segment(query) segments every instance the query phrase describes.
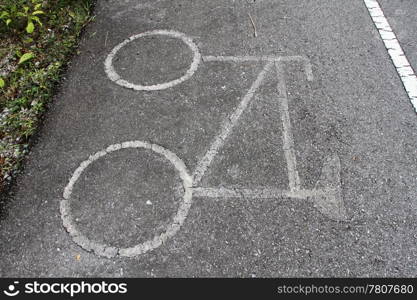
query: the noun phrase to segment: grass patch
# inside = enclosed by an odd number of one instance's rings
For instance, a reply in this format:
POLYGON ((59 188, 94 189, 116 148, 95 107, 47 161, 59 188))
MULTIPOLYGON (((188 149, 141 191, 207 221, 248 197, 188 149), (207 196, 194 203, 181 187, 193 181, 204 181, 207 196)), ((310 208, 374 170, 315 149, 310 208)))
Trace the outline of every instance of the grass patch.
POLYGON ((28 151, 30 137, 35 133, 47 104, 53 95, 54 89, 61 76, 62 72, 75 48, 80 34, 83 28, 92 18, 92 8, 94 0, 0 0, 0 163, 0 191, 4 189, 18 171, 24 156, 28 151))

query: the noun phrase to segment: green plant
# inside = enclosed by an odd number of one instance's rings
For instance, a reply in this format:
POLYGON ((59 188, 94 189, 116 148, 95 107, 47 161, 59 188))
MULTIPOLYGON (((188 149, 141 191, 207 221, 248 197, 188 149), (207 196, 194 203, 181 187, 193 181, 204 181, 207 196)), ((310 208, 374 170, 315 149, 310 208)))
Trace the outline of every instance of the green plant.
POLYGON ((20 30, 24 27, 27 33, 32 33, 35 29, 35 22, 42 27, 42 23, 39 16, 45 14, 42 9, 42 0, 31 0, 29 1, 18 1, 0 6, 0 18, 6 26, 7 28, 12 29, 20 30))
POLYGON ((35 57, 35 56, 32 52, 28 52, 26 53, 21 56, 20 57, 18 64, 20 65, 21 64, 35 57))
POLYGON ((2 72, 0 76, 0 193, 17 173, 24 155, 29 151, 30 138, 36 130, 40 123, 41 117, 53 95, 57 84, 62 76, 63 66, 66 66, 70 55, 74 51, 81 30, 93 18, 91 14, 93 0, 0 0, 0 61, 2 65, 2 72), (37 17, 43 25, 38 24, 37 17), (32 22, 33 26, 27 26, 32 22))

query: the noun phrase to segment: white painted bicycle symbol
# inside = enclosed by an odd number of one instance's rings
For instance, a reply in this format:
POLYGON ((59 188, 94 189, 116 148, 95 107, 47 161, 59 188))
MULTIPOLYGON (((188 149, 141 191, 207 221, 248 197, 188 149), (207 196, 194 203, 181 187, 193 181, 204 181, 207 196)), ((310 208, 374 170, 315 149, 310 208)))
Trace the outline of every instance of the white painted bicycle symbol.
POLYGON ((344 207, 341 191, 340 174, 340 161, 337 155, 332 155, 326 158, 322 170, 321 176, 313 189, 304 189, 301 185, 297 167, 297 161, 294 149, 294 141, 288 108, 288 102, 284 69, 286 64, 292 62, 299 63, 303 65, 307 80, 312 81, 313 77, 311 64, 307 58, 300 56, 202 56, 196 44, 188 37, 180 32, 165 30, 155 30, 133 36, 121 43, 112 50, 105 61, 105 69, 108 77, 118 85, 139 91, 152 91, 170 88, 191 78, 196 71, 200 63, 221 62, 227 63, 254 62, 264 62, 263 68, 231 115, 226 119, 206 152, 191 175, 185 164, 176 154, 161 146, 143 141, 129 141, 112 145, 92 155, 80 164, 73 174, 64 190, 63 197, 60 204, 60 209, 63 225, 74 241, 85 250, 91 251, 100 256, 111 257, 119 256, 130 257, 142 254, 159 247, 178 232, 183 224, 191 207, 193 197, 226 198, 276 199, 290 199, 296 201, 312 201, 313 205, 324 215, 331 219, 339 221, 346 219, 346 211, 344 207), (110 153, 127 148, 143 148, 154 152, 163 157, 175 167, 182 181, 184 192, 182 200, 172 222, 166 228, 164 232, 147 241, 128 248, 120 248, 90 240, 78 230, 72 219, 70 205, 72 190, 83 171, 92 163, 98 159, 110 153), (274 187, 247 188, 223 187, 201 187, 200 183, 216 156, 238 123, 240 118, 248 107, 259 87, 269 72, 275 72, 278 83, 277 88, 279 96, 276 100, 279 104, 283 131, 282 137, 284 154, 287 165, 289 188, 285 190, 274 187), (194 55, 191 65, 182 77, 169 82, 146 86, 130 83, 119 76, 113 67, 112 60, 119 50, 133 40, 148 36, 166 36, 181 40, 190 48, 194 55))

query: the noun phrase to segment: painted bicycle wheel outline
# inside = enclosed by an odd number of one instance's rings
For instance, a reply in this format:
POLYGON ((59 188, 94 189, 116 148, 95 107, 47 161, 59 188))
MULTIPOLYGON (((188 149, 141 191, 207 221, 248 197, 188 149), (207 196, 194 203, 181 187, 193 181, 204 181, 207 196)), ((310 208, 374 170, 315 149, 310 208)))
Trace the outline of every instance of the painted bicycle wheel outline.
POLYGON ((81 163, 79 167, 74 172, 69 182, 64 190, 63 198, 60 203, 60 211, 64 226, 74 241, 84 249, 88 251, 92 251, 98 255, 110 258, 118 255, 128 257, 136 256, 147 252, 160 246, 169 238, 175 235, 183 223, 187 215, 192 203, 192 178, 189 173, 185 164, 176 154, 158 145, 149 143, 142 141, 131 141, 118 144, 110 145, 105 149, 97 152, 81 163), (120 248, 99 243, 91 240, 79 231, 73 221, 71 213, 70 202, 72 191, 74 186, 81 175, 88 166, 99 159, 113 152, 123 149, 128 149, 131 148, 140 148, 150 150, 158 154, 166 159, 174 166, 183 182, 184 194, 181 202, 171 224, 167 226, 166 230, 161 234, 154 236, 154 238, 128 248, 120 248))
POLYGON ((191 38, 180 32, 171 30, 155 30, 138 34, 130 37, 119 44, 110 52, 105 61, 105 71, 110 79, 120 86, 139 91, 153 91, 167 89, 179 84, 191 78, 197 69, 201 59, 201 55, 197 46, 191 38), (184 75, 179 78, 167 82, 151 85, 145 85, 135 84, 121 78, 114 68, 113 63, 113 59, 121 48, 125 46, 129 43, 139 38, 151 36, 159 36, 166 36, 178 39, 187 45, 193 54, 193 58, 189 68, 184 75))

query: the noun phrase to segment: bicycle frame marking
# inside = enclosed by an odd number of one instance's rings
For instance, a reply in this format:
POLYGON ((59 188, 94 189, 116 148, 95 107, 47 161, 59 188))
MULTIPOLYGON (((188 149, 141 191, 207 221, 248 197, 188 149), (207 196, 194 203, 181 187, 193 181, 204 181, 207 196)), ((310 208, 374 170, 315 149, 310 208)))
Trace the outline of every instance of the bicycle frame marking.
POLYGON ((219 133, 215 138, 208 150, 204 156, 197 165, 196 169, 193 174, 193 185, 197 185, 201 180, 210 165, 227 138, 235 127, 244 111, 246 110, 255 93, 265 77, 267 73, 272 67, 273 62, 268 62, 263 69, 259 74, 256 79, 251 86, 249 90, 233 113, 232 113, 230 117, 226 119, 219 133))
POLYGON ((288 107, 288 103, 286 86, 284 70, 281 62, 294 60, 305 62, 305 70, 309 81, 313 81, 313 76, 311 70, 311 65, 306 59, 299 56, 288 57, 284 61, 283 57, 257 57, 253 56, 247 57, 220 56, 218 57, 209 56, 203 57, 203 61, 218 61, 222 62, 229 61, 234 62, 257 61, 266 61, 265 65, 236 109, 230 117, 225 122, 220 132, 215 138, 206 154, 199 162, 193 175, 193 185, 199 184, 206 171, 229 135, 238 122, 240 117, 247 108, 257 90, 264 80, 267 73, 271 71, 272 67, 275 66, 278 82, 277 88, 280 96, 279 98, 281 118, 283 127, 283 148, 287 164, 289 185, 292 192, 296 191, 300 189, 300 181, 296 165, 296 157, 294 151, 294 139, 292 134, 291 125, 288 107))
POLYGON ((290 118, 284 67, 283 63, 294 61, 303 63, 306 76, 308 81, 314 80, 311 64, 305 57, 299 56, 224 56, 202 56, 203 62, 227 62, 231 63, 250 62, 265 62, 265 65, 231 116, 227 118, 218 134, 214 139, 209 149, 199 162, 193 174, 193 195, 198 197, 217 198, 235 198, 270 199, 285 198, 295 200, 303 200, 312 199, 314 206, 330 219, 341 221, 347 218, 342 199, 340 181, 340 159, 336 156, 329 157, 327 162, 323 167, 321 176, 314 189, 302 189, 297 167, 297 162, 290 118), (282 137, 284 154, 287 166, 289 190, 284 190, 273 187, 261 187, 252 189, 231 187, 202 187, 198 186, 215 157, 238 122, 241 116, 249 106, 254 95, 264 79, 267 73, 272 71, 274 66, 278 81, 277 90, 279 95, 278 99, 283 131, 282 137))

